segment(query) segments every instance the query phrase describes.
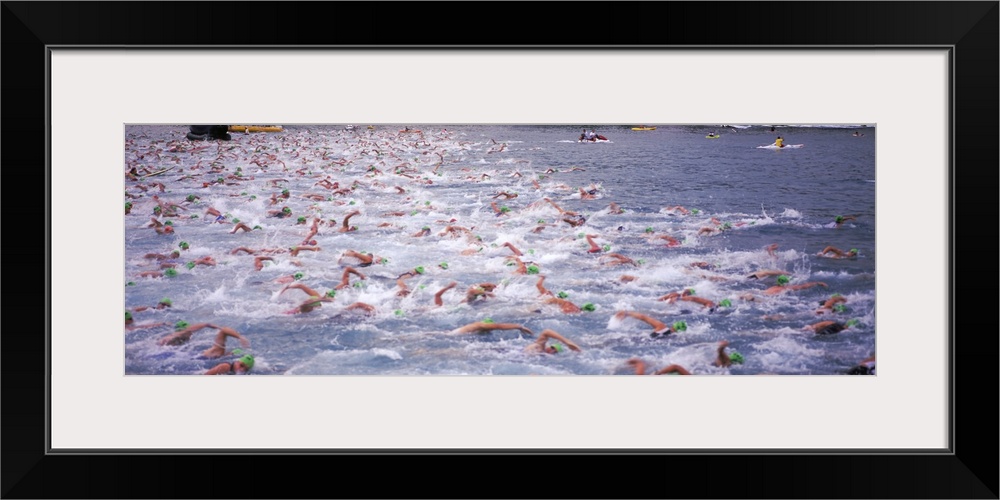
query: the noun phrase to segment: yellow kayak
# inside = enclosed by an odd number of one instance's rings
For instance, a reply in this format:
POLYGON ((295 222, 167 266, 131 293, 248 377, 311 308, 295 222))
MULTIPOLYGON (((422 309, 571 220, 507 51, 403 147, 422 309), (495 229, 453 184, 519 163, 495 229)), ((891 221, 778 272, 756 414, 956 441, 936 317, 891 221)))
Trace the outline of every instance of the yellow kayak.
POLYGON ((632 127, 631 130, 636 131, 649 131, 656 130, 656 126, 650 127, 643 126, 639 127, 632 127))
POLYGON ((231 132, 242 132, 246 133, 261 132, 282 132, 284 127, 276 125, 230 125, 228 130, 231 132))

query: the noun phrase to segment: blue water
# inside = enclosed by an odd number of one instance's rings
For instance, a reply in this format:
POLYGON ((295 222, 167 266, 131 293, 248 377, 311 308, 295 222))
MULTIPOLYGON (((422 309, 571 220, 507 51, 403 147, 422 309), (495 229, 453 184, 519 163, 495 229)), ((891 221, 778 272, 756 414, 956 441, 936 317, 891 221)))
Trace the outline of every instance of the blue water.
POLYGON ((198 357, 214 341, 215 329, 202 330, 179 348, 156 345, 180 321, 230 326, 250 340, 256 375, 609 375, 632 373, 626 362, 639 357, 651 370, 678 363, 695 374, 839 375, 875 352, 875 153, 876 129, 848 126, 729 127, 660 125, 655 131, 633 131, 627 126, 592 126, 610 142, 577 143, 582 126, 407 125, 424 135, 397 133, 405 126, 288 126, 280 133, 234 134, 230 142, 188 142, 186 126, 136 125, 126 127, 125 163, 144 172, 175 167, 162 175, 123 183, 134 207, 125 217, 126 311, 170 298, 173 307, 133 313, 140 327, 124 331, 126 374, 197 374, 232 356, 215 360, 198 357), (347 249, 384 256, 388 262, 357 269, 368 276, 337 292, 336 299, 307 314, 284 315, 308 297, 299 290, 282 291, 281 277, 302 272, 300 282, 322 293, 339 284, 344 267, 337 261, 347 249), (476 334, 450 334, 455 328, 484 319, 521 324, 536 334, 549 327, 579 344, 583 352, 542 355, 523 352, 534 339, 513 329, 476 334), (507 263, 509 241, 546 276, 545 286, 578 306, 594 304, 594 311, 568 314, 541 300, 534 275, 518 275, 507 263), (761 295, 776 279, 750 280, 747 275, 762 268, 786 271, 794 284, 819 281, 828 285, 772 296, 761 295), (301 243, 309 227, 297 224, 297 217, 335 219, 336 226, 323 225, 315 238, 321 250, 292 257, 286 249, 301 243), (666 337, 650 338, 651 327, 639 320, 614 318, 622 309, 641 312, 669 324, 684 320, 688 329, 666 337), (155 195, 184 207, 171 221, 175 234, 158 234, 150 227, 155 195), (190 245, 176 261, 175 277, 139 277, 140 272, 160 269, 160 263, 143 257, 148 253, 170 254, 183 241, 190 245), (697 303, 657 301, 661 295, 687 288, 716 303, 728 298, 731 305, 710 312, 697 303), (600 253, 589 253, 583 233, 597 235, 597 243, 642 264, 606 267, 600 253), (817 321, 858 319, 856 326, 833 335, 817 335, 802 328, 817 321), (229 253, 238 247, 285 250, 258 272, 253 256, 229 253), (745 359, 727 368, 712 365, 721 339, 745 359), (470 285, 495 282, 494 297, 472 303, 461 302, 470 285), (819 303, 837 292, 847 298, 846 311, 817 315, 819 303), (579 228, 563 222, 544 196, 587 219, 579 228), (832 259, 816 255, 827 245, 860 251, 855 259, 832 259), (426 272, 405 281, 412 293, 397 298, 396 276, 419 266, 426 272), (451 219, 480 239, 438 236, 451 219), (358 231, 337 233, 341 218, 355 208, 361 212, 350 221, 358 231), (316 183, 326 178, 354 191, 340 196, 316 183), (371 317, 344 310, 355 301, 376 307, 371 317), (762 149, 779 135, 800 149, 762 149), (458 283, 435 308, 432 296, 452 280, 458 283), (187 268, 184 264, 207 255, 218 265, 187 268), (230 235, 235 219, 260 229, 230 235), (290 218, 267 217, 267 210, 292 209, 290 218), (209 206, 227 215, 225 224, 204 213, 209 206), (269 199, 285 188, 290 198, 272 206, 269 199), (700 235, 702 228, 717 227, 712 218, 731 228, 700 235), (673 236, 682 244, 668 248, 659 235, 673 236), (833 222, 837 215, 857 216, 838 228, 833 222), (579 188, 595 191, 596 199, 580 199, 579 188), (625 210, 621 215, 608 213, 611 201, 625 210), (432 230, 427 237, 413 237, 425 225, 432 230), (507 200, 493 196, 505 191, 519 196, 507 200), (489 203, 509 209, 498 217, 489 203), (709 263, 709 270, 690 266, 697 261, 709 263), (774 258, 764 248, 777 243, 774 258), (550 225, 536 234, 540 219, 550 225), (690 213, 665 208, 682 205, 690 213), (715 130, 722 138, 705 139, 715 130))

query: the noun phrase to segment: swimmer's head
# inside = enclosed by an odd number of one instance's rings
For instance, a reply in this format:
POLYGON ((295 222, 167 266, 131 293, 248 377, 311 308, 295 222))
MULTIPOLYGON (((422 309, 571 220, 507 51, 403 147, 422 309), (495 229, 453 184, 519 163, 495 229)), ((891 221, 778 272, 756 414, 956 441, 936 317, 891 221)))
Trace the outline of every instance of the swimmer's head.
POLYGON ((181 320, 176 322, 174 326, 175 330, 179 331, 184 329, 188 327, 190 325, 185 321, 181 320))
POLYGON ((327 291, 325 295, 326 297, 333 298, 336 296, 336 290, 332 289, 328 291, 327 291))
POLYGON ((164 271, 165 275, 169 277, 173 277, 177 275, 177 271, 173 268, 169 268, 164 271))
POLYGON ((177 258, 180 256, 180 252, 177 250, 173 250, 170 255, 172 259, 173 258, 177 258))
POLYGON ((592 303, 586 303, 580 308, 585 311, 592 312, 596 309, 596 306, 592 303))
POLYGON ((851 248, 848 253, 852 255, 857 255, 858 253, 858 249, 854 248, 851 248))
POLYGON ((833 308, 834 311, 840 313, 844 312, 848 309, 843 304, 837 303, 833 308))
POLYGON ((602 248, 605 252, 607 252, 611 250, 611 249, 610 245, 605 244, 602 248))
POLYGON ((282 209, 282 213, 289 214, 291 213, 291 209, 289 207, 285 207, 282 209))
POLYGON ((420 229, 423 231, 429 231, 430 229, 430 227, 428 226, 424 226, 420 229))
POLYGON ((692 296, 696 294, 695 289, 691 288, 686 288, 688 289, 685 289, 682 295, 685 296, 692 296))
POLYGON ((297 219, 297 223, 302 224, 303 224, 306 222, 306 218, 303 216, 299 216, 297 219))
POLYGON ((718 305, 721 307, 730 307, 733 305, 732 304, 729 298, 721 300, 718 305))
MULTIPOLYGON (((254 364, 255 364, 255 360, 253 356, 248 354, 241 357, 236 362, 240 363, 246 367, 244 371, 248 371, 253 368, 254 364)), ((234 366, 234 370, 238 367, 234 366)))
POLYGON ((128 322, 132 321, 133 319, 131 312, 127 311, 125 311, 125 321, 128 322))
POLYGON ((536 222, 539 224, 545 224, 545 220, 544 219, 540 219, 536 222))
POLYGON ((568 295, 565 291, 560 291, 557 295, 558 298, 565 299, 569 296, 568 295))
POLYGON ((295 280, 301 280, 304 276, 304 274, 300 272, 298 272, 294 274, 293 277, 295 280))
POLYGON ((444 269, 448 269, 448 263, 446 262, 441 262, 439 265, 440 268, 444 269))
POLYGON ((645 230, 646 233, 653 233, 654 231, 652 227, 646 227, 645 230))
POLYGON ((527 270, 528 274, 538 274, 540 270, 539 269, 536 265, 531 265, 527 267, 527 270))
POLYGON ((131 202, 126 202, 125 205, 125 209, 127 210, 131 210, 132 206, 133 206, 131 202))
POLYGON ((283 189, 281 193, 283 197, 284 196, 288 196, 290 193, 288 189, 283 189))
POLYGON ((788 283, 789 283, 790 279, 787 275, 780 275, 777 279, 777 283, 780 285, 784 285, 788 283))
POLYGON ((493 318, 487 317, 482 320, 482 323, 489 324, 493 324, 494 322, 493 318))
POLYGON ((197 264, 193 261, 191 261, 185 264, 185 266, 189 269, 193 269, 196 265, 197 264))
POLYGON ((838 215, 837 217, 836 215, 835 222, 838 223, 842 223, 844 219, 843 216, 838 215))
POLYGON ((418 266, 413 270, 418 274, 424 274, 425 270, 422 266, 418 266))
POLYGON ((854 318, 849 320, 845 323, 845 327, 849 328, 854 326, 858 324, 859 323, 859 319, 854 318))
POLYGON ((193 194, 189 194, 186 198, 188 202, 193 202, 196 198, 193 194))
POLYGON ((171 299, 167 298, 164 298, 159 301, 158 305, 163 305, 167 307, 171 307, 172 303, 171 299))
POLYGON ((672 324, 671 328, 675 331, 684 331, 688 328, 685 321, 677 321, 672 324))
POLYGON ((730 359, 732 363, 738 364, 742 364, 744 363, 744 359, 742 355, 738 352, 733 352, 729 353, 729 359, 730 359))
POLYGON ((161 207, 157 205, 158 206, 154 206, 153 211, 155 214, 159 214, 161 211, 161 207))
POLYGON ((182 241, 179 243, 179 247, 184 250, 185 250, 189 249, 189 245, 186 241, 182 241))
POLYGON ((565 348, 560 344, 558 343, 554 343, 546 349, 546 351, 552 354, 560 353, 564 351, 565 348))

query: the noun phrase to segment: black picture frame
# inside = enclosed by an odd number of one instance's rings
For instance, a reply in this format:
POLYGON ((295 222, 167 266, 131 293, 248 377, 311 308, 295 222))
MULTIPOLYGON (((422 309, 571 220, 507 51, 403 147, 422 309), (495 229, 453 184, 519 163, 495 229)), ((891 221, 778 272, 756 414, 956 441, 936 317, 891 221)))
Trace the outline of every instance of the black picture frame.
MULTIPOLYGON (((959 253, 957 236, 960 226, 991 248, 997 240, 995 225, 981 214, 996 214, 998 149, 998 32, 1000 4, 993 2, 626 2, 542 5, 537 3, 109 2, 2 2, 3 132, 2 164, 8 177, 7 232, 19 239, 5 246, 11 294, 5 294, 9 330, 2 340, 2 494, 4 498, 163 498, 462 497, 523 498, 555 496, 589 498, 998 498, 996 373, 996 306, 973 312, 959 300, 958 285, 963 284, 972 302, 970 276, 991 278, 993 255, 978 259, 968 242, 959 253), (47 47, 173 46, 218 47, 275 46, 481 46, 503 45, 601 47, 649 46, 844 47, 951 47, 952 88, 949 256, 952 440, 949 454, 750 454, 698 453, 686 455, 611 453, 536 454, 528 450, 444 453, 368 452, 343 455, 296 453, 197 453, 49 454, 46 434, 48 413, 47 360, 50 310, 50 210, 45 210, 45 233, 40 235, 39 195, 48 191, 47 47), (480 487, 466 490, 469 480, 480 487)), ((818 420, 864 419, 864 409, 845 408, 843 415, 819 415, 818 420)))

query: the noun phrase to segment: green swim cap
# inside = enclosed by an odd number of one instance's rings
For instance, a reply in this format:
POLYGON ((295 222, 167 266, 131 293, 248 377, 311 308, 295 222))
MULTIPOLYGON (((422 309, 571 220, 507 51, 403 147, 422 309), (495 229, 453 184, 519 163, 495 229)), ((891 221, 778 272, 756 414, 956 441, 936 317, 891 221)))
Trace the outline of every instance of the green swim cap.
POLYGON ((175 330, 182 330, 188 327, 189 325, 186 321, 180 320, 175 323, 175 330))
POLYGON ((842 296, 840 293, 835 293, 831 295, 831 298, 834 298, 842 296))
POLYGON ((527 270, 528 274, 537 274, 539 273, 539 269, 536 265, 532 265, 527 267, 527 270))
POLYGON ((675 331, 684 331, 687 329, 687 325, 685 321, 678 321, 673 323, 672 328, 675 331))
POLYGON ((185 241, 181 241, 178 246, 182 249, 186 250, 189 248, 189 244, 185 241))
POLYGON ((299 280, 303 278, 304 276, 304 274, 300 272, 293 274, 293 277, 295 280, 299 280))
POLYGON ((854 248, 853 247, 850 251, 850 253, 858 254, 856 253, 858 253, 858 249, 854 248))
POLYGON ((727 222, 723 224, 722 229, 729 229, 732 227, 731 223, 727 222))
POLYGON ((425 201, 425 205, 430 205, 431 202, 429 201, 425 201))
POLYGON ((839 215, 835 217, 835 221, 838 223, 844 222, 843 221, 843 217, 839 215))
POLYGON ((413 210, 410 214, 412 216, 416 215, 418 212, 417 210, 413 210))
POLYGON ((439 264, 439 268, 440 267, 443 269, 448 269, 448 264, 447 262, 443 262, 439 264))
POLYGON ((649 227, 645 228, 645 230, 646 233, 650 233, 654 232, 653 228, 652 227, 649 227))
POLYGON ((605 245, 602 247, 605 252, 610 251, 611 249, 610 245, 605 244, 605 245))
POLYGON ((701 210, 695 208, 691 209, 691 211, 693 214, 697 214, 701 212, 699 211, 701 210))
POLYGON ((168 306, 172 306, 172 302, 171 299, 167 298, 164 298, 159 301, 160 304, 163 304, 168 306))
POLYGON ((413 270, 419 274, 424 274, 425 271, 423 267, 422 266, 418 266, 413 270))
POLYGON ((155 213, 159 213, 161 210, 160 206, 154 206, 153 211, 155 213))
POLYGON ((127 311, 125 311, 125 319, 126 321, 134 319, 133 318, 131 312, 127 311))
POLYGON ((242 357, 237 360, 241 362, 246 366, 248 370, 253 368, 255 361, 253 356, 251 355, 246 355, 242 357))
POLYGON ((400 309, 398 309, 394 311, 394 314, 397 316, 403 316, 404 314, 404 312, 400 309))
POLYGON ((357 288, 361 288, 364 286, 363 281, 356 281, 355 283, 354 281, 353 287, 357 288))
POLYGON ((297 222, 299 223, 303 223, 306 222, 306 218, 304 216, 300 216, 297 218, 297 222))
POLYGON ((585 233, 582 232, 578 234, 578 240, 579 238, 583 238, 585 237, 585 233))
POLYGON ((738 352, 733 351, 729 355, 729 359, 734 363, 738 364, 742 364, 744 363, 744 359, 742 355, 738 352))
POLYGON ((530 249, 529 248, 528 253, 533 255, 535 253, 534 249, 530 249))
POLYGON ((544 219, 540 219, 536 222, 539 224, 544 224, 545 222, 545 220, 544 219))
POLYGON ((510 208, 506 206, 502 206, 500 210, 501 213, 506 213, 510 211, 510 208))
POLYGON ((192 220, 193 219, 197 219, 199 216, 196 214, 192 214, 194 215, 191 215, 192 220))
POLYGON ((289 194, 289 190, 287 189, 283 189, 281 193, 283 194, 281 195, 285 195, 289 194))
POLYGON ((186 197, 187 201, 192 202, 195 200, 195 196, 192 194, 190 194, 186 197))
POLYGON ((349 203, 349 205, 354 205, 355 203, 354 199, 353 201, 352 199, 349 203))
POLYGON ((327 297, 334 298, 336 294, 336 290, 330 289, 332 290, 327 291, 325 295, 327 297))
POLYGON ((559 353, 563 352, 564 348, 561 344, 557 343, 554 343, 550 346, 558 353, 559 353))
POLYGON ((126 286, 134 286, 136 282, 130 281, 126 283, 126 286))
POLYGON ((258 225, 256 225, 251 229, 255 230, 262 229, 262 227, 258 225))
POLYGON ((222 177, 218 177, 216 182, 223 183, 224 183, 225 179, 222 177))
POLYGON ((596 309, 595 305, 591 303, 586 303, 580 308, 585 311, 592 312, 596 309))
POLYGON ((732 305, 730 299, 727 298, 720 301, 718 305, 721 307, 731 307, 732 305))
POLYGON ((424 226, 423 225, 422 230, 430 230, 429 226, 424 226))
POLYGON ((833 308, 834 311, 839 313, 844 312, 848 309, 843 304, 837 303, 833 308))
POLYGON ((564 291, 560 291, 557 295, 558 298, 560 298, 564 299, 568 297, 568 294, 564 291))
POLYGON ((165 225, 172 226, 173 224, 171 220, 168 220, 164 222, 165 225))
POLYGON ((784 285, 788 283, 791 279, 786 275, 780 275, 777 279, 777 283, 780 285, 784 285))
POLYGON ((126 202, 125 204, 125 208, 127 209, 131 209, 133 205, 132 204, 131 202, 126 202))
POLYGON ((845 324, 846 327, 852 327, 860 322, 859 321, 859 320, 855 318, 855 319, 848 320, 845 324))
POLYGON ((291 209, 288 207, 284 207, 282 210, 283 213, 291 213, 291 209))
POLYGON ((645 262, 645 260, 644 259, 640 259, 636 262, 639 264, 644 264, 645 262))
POLYGON ((173 268, 169 268, 165 270, 164 274, 169 277, 172 277, 177 275, 177 271, 173 268))
POLYGON ((191 261, 185 264, 185 266, 189 269, 193 269, 196 265, 197 264, 193 261, 191 261))
POLYGON ((236 218, 235 218, 231 221, 235 224, 236 224, 240 223, 240 219, 236 218))
POLYGON ((483 319, 482 322, 488 324, 493 324, 494 322, 493 318, 487 317, 483 319))
POLYGON ((691 288, 687 288, 686 291, 687 291, 689 295, 694 295, 696 294, 695 289, 691 288))

